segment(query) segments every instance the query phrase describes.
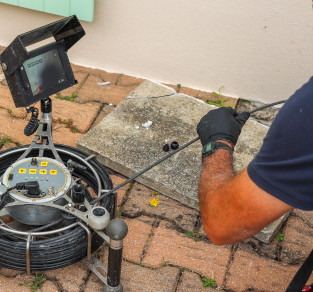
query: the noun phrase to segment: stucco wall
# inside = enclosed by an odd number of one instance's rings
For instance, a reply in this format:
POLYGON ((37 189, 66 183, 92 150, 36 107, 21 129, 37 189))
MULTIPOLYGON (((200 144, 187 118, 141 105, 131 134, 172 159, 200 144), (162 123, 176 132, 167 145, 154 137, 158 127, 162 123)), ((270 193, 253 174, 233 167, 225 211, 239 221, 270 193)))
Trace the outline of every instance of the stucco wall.
MULTIPOLYGON (((95 19, 94 23, 82 22, 87 35, 69 51, 72 62, 86 66, 99 68, 112 72, 118 72, 162 82, 177 83, 194 88, 211 91, 217 91, 219 87, 224 86, 222 93, 228 95, 267 102, 286 98, 313 75, 313 14, 311 1, 251 0, 131 0, 95 0, 95 19)), ((61 18, 60 17, 4 4, 0 4, 0 45, 8 45, 16 35, 61 18)))

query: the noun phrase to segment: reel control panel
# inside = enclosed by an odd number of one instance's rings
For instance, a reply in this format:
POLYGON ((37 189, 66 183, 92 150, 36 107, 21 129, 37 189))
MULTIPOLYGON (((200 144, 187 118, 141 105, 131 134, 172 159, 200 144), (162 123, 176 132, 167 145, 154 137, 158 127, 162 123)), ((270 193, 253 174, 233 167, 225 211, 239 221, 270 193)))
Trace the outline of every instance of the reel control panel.
POLYGON ((3 182, 8 188, 12 188, 18 184, 23 183, 37 181, 39 185, 40 192, 25 190, 19 190, 13 189, 10 193, 11 196, 18 200, 26 202, 46 202, 56 198, 62 195, 70 189, 71 181, 71 175, 69 171, 65 166, 65 165, 54 159, 42 157, 34 158, 35 157, 19 160, 11 165, 5 172, 3 176, 3 182))

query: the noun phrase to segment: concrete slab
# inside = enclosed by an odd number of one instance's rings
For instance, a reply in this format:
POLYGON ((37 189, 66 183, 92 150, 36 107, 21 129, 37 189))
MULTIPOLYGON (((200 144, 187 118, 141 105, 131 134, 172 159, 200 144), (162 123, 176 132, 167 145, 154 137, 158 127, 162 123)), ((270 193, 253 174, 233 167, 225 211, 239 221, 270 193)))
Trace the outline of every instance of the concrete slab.
MULTIPOLYGON (((78 148, 88 151, 97 155, 97 159, 106 166, 128 177, 147 167, 167 154, 162 149, 164 144, 176 141, 182 145, 197 137, 196 126, 201 117, 216 107, 187 95, 174 93, 173 89, 150 81, 145 81, 96 126, 80 139, 77 144, 78 148)), ((152 188, 195 209, 199 209, 197 191, 201 165, 201 143, 198 141, 137 178, 139 182, 152 188)), ((234 168, 237 173, 245 168, 260 149, 264 137, 269 128, 251 119, 244 126, 234 153, 234 168)))

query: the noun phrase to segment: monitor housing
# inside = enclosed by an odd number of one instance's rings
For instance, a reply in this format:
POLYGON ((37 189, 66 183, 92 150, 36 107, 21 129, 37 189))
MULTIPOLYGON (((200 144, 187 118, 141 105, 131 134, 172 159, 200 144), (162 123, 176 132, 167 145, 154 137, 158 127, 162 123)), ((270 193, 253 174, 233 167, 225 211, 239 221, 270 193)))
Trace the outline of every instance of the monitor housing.
POLYGON ((27 107, 34 103, 61 91, 77 83, 74 76, 67 54, 68 49, 76 43, 85 33, 76 16, 71 16, 61 20, 20 35, 8 46, 0 56, 0 62, 14 101, 16 107, 27 107), (25 48, 49 38, 53 36, 56 41, 29 51, 25 48))

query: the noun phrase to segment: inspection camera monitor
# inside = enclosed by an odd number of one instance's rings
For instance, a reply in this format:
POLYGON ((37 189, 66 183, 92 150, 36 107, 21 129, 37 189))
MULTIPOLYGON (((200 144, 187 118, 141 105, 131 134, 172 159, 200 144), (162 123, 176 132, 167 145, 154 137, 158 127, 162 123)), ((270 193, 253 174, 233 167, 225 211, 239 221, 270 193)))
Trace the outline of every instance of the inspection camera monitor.
POLYGON ((52 95, 77 83, 74 77, 70 63, 67 54, 67 50, 79 40, 85 33, 76 16, 72 16, 61 20, 20 35, 12 42, 0 56, 1 65, 9 86, 16 107, 28 106, 36 102, 52 95), (54 36, 55 42, 51 43, 29 51, 28 52, 27 47, 54 36))

